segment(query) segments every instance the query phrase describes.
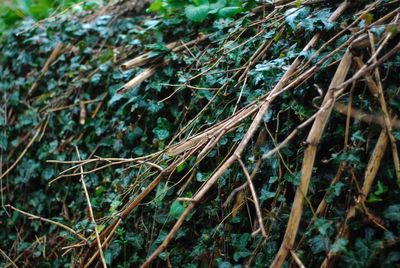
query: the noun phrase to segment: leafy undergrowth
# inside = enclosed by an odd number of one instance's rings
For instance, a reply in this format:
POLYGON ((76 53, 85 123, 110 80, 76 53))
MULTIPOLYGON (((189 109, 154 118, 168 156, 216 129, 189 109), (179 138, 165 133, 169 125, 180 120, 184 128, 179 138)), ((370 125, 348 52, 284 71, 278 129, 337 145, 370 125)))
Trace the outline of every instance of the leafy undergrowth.
POLYGON ((79 17, 68 13, 34 27, 28 22, 6 36, 1 46, 0 73, 1 103, 0 118, 1 178, 0 243, 2 267, 87 267, 137 267, 141 265, 156 267, 294 267, 303 264, 307 267, 393 267, 400 262, 400 200, 397 145, 400 138, 400 123, 397 117, 400 107, 399 0, 343 2, 277 1, 282 4, 259 3, 250 11, 245 11, 244 1, 217 1, 225 4, 213 9, 208 1, 194 1, 191 10, 206 4, 208 13, 201 14, 201 23, 187 15, 187 6, 170 13, 165 9, 160 15, 120 16, 105 13, 79 17), (218 15, 222 8, 240 7, 240 14, 218 15))
POLYGON ((95 0, 91 1, 69 0, 19 0, 21 1, 13 0, 4 0, 0 2, 0 37, 2 37, 3 32, 13 28, 20 21, 29 19, 38 20, 44 19, 55 13, 64 11, 67 9, 76 11, 83 10, 92 10, 99 7, 101 1, 95 0))

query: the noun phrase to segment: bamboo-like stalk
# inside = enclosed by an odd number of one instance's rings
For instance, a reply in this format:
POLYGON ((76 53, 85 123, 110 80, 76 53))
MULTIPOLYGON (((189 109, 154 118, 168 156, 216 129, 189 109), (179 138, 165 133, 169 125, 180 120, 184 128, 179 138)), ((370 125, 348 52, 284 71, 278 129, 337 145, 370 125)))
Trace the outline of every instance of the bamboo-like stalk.
POLYGON ((318 115, 314 122, 307 139, 307 149, 305 150, 301 172, 301 177, 300 184, 296 192, 291 211, 286 230, 281 246, 273 262, 270 267, 281 267, 287 255, 292 248, 295 240, 303 210, 303 206, 304 200, 307 194, 315 159, 318 144, 322 136, 325 127, 328 121, 336 99, 341 92, 333 90, 345 80, 351 64, 352 56, 351 52, 347 50, 342 59, 330 84, 328 91, 325 96, 322 106, 326 109, 318 115))
MULTIPOLYGON (((132 69, 133 68, 142 66, 150 62, 150 61, 159 59, 161 57, 153 57, 152 52, 148 52, 125 62, 120 66, 124 70, 132 69)), ((193 46, 197 43, 207 40, 210 37, 207 35, 200 35, 199 37, 186 43, 181 42, 183 41, 178 41, 172 42, 166 45, 167 48, 173 52, 179 52, 183 50, 187 47, 193 46)))
MULTIPOLYGON (((121 69, 124 70, 132 69, 133 68, 142 66, 149 62, 152 59, 156 59, 151 55, 154 53, 148 52, 125 62, 121 65, 121 69)), ((178 46, 181 43, 177 41, 167 44, 166 46, 170 51, 178 46)))
MULTIPOLYGON (((398 184, 400 184, 400 163, 397 146, 397 142, 392 133, 392 128, 390 120, 389 110, 387 106, 383 90, 379 69, 377 67, 374 71, 374 75, 377 82, 378 93, 378 97, 382 110, 384 114, 385 124, 388 134, 391 145, 392 153, 393 160, 398 184)), ((372 33, 369 33, 370 40, 371 44, 371 50, 375 55, 379 49, 384 47, 385 43, 384 42, 389 40, 393 33, 389 32, 378 49, 375 49, 374 39, 372 33)), ((398 14, 395 19, 396 23, 398 20, 399 16, 398 14)), ((375 63, 378 61, 374 57, 373 62, 375 63)))
POLYGON ((40 79, 42 78, 47 71, 51 63, 60 55, 61 55, 65 47, 64 47, 63 43, 58 43, 55 47, 47 60, 41 70, 39 75, 36 80, 32 85, 28 92, 28 96, 30 96, 33 94, 37 87, 40 79))
MULTIPOLYGON (((371 187, 375 179, 388 144, 389 140, 388 134, 386 129, 383 129, 381 132, 377 142, 371 156, 364 174, 364 180, 362 188, 360 194, 356 200, 356 204, 351 207, 348 211, 346 216, 344 226, 341 231, 336 238, 347 238, 349 233, 348 222, 351 218, 355 216, 357 204, 364 204, 365 201, 369 193, 371 187)), ((329 251, 320 268, 325 268, 332 267, 335 254, 331 251, 329 251)))
POLYGON ((146 80, 155 74, 156 71, 158 66, 153 66, 148 68, 147 68, 142 72, 129 81, 120 88, 119 88, 117 92, 120 94, 122 94, 135 87, 139 85, 146 80))
MULTIPOLYGON (((385 124, 385 120, 383 116, 367 113, 363 111, 361 111, 352 107, 350 110, 349 115, 353 118, 360 121, 368 123, 380 125, 382 127, 386 127, 385 124)), ((347 115, 347 106, 344 104, 337 102, 336 104, 335 102, 334 110, 344 115, 347 115)), ((400 120, 399 120, 394 117, 390 118, 390 124, 392 128, 400 129, 400 120)))

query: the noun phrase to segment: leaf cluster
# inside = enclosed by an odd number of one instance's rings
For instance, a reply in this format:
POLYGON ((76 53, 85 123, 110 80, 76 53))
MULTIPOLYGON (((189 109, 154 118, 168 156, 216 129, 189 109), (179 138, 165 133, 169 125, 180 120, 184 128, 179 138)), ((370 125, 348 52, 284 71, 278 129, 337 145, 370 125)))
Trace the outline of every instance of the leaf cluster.
POLYGON ((174 0, 154 0, 150 6, 148 10, 154 12, 159 12, 165 16, 169 16, 178 14, 183 12, 188 20, 195 22, 202 22, 206 20, 212 18, 228 18, 233 17, 238 14, 244 11, 248 11, 256 5, 256 1, 226 0, 216 0, 212 1, 206 0, 192 0, 188 1, 174 0))

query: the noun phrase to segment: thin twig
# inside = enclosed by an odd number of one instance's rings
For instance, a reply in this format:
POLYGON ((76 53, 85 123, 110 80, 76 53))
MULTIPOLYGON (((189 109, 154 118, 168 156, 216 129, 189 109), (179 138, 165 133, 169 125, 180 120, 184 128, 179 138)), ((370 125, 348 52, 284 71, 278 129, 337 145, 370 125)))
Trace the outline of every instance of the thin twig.
POLYGON ((255 188, 249 173, 243 162, 240 157, 238 157, 238 161, 243 170, 244 173, 246 178, 249 185, 250 190, 252 195, 254 204, 255 206, 256 212, 258 219, 260 228, 263 236, 266 237, 267 237, 267 232, 266 234, 265 228, 262 217, 262 213, 260 207, 260 206, 255 188))
POLYGON ((42 124, 36 129, 36 133, 35 134, 21 153, 11 166, 0 176, 0 180, 2 180, 7 174, 13 170, 15 166, 16 166, 26 153, 35 141, 41 132, 42 126, 44 124, 42 124))
MULTIPOLYGON (((81 166, 80 165, 81 175, 81 179, 82 185, 86 199, 87 199, 88 206, 90 217, 90 219, 94 225, 95 235, 96 233, 96 238, 98 246, 100 253, 100 257, 102 262, 103 268, 107 268, 106 262, 104 256, 100 239, 98 229, 94 215, 90 199, 84 179, 83 171, 83 167, 81 166)), ((81 159, 78 147, 75 147, 78 157, 79 161, 81 159)))
POLYGON ((26 212, 20 209, 16 208, 11 205, 7 204, 9 205, 5 205, 5 207, 9 208, 22 214, 28 217, 33 220, 38 220, 52 224, 62 228, 67 231, 76 236, 80 239, 85 242, 86 245, 87 240, 86 238, 71 228, 61 223, 39 216, 26 212))
MULTIPOLYGON (((384 114, 385 124, 387 129, 392 150, 392 154, 395 170, 396 175, 398 184, 400 185, 400 162, 397 147, 397 142, 392 133, 392 128, 390 120, 389 111, 386 103, 381 80, 380 75, 379 69, 377 67, 374 71, 375 78, 377 82, 378 90, 379 93, 378 96, 381 107, 384 114)), ((371 44, 371 50, 374 55, 378 54, 378 50, 375 51, 375 46, 372 33, 369 33, 370 40, 371 44)), ((392 35, 392 31, 387 34, 387 38, 385 38, 379 48, 383 48, 386 43, 392 35)), ((377 63, 376 58, 374 58, 372 62, 377 63)), ((397 21, 398 15, 395 20, 395 22, 397 21)))
POLYGON ((14 268, 18 268, 18 267, 12 259, 0 248, 0 252, 5 258, 6 259, 9 261, 14 268))
POLYGON ((49 57, 45 63, 45 64, 41 70, 39 75, 36 80, 32 85, 28 92, 28 96, 31 96, 36 89, 38 85, 39 81, 44 75, 47 71, 51 63, 62 53, 64 46, 62 43, 58 43, 53 50, 49 57))
POLYGON ((305 268, 305 266, 297 255, 293 250, 290 250, 291 255, 296 264, 300 267, 298 268, 305 268))

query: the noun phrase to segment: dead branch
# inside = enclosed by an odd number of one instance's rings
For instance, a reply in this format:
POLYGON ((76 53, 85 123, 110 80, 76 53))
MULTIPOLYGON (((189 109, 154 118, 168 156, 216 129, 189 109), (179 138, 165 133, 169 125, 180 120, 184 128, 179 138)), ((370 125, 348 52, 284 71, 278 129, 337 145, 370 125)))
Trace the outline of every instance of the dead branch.
POLYGON ((286 230, 281 246, 273 262, 270 267, 281 267, 288 253, 292 248, 294 243, 303 210, 304 199, 307 194, 316 155, 317 147, 330 116, 336 98, 340 95, 341 91, 335 91, 334 88, 345 80, 351 64, 352 56, 349 50, 347 50, 341 61, 333 78, 327 93, 326 94, 323 102, 322 107, 326 107, 326 110, 319 115, 315 120, 311 130, 307 138, 307 149, 305 150, 301 173, 300 185, 296 191, 295 198, 293 202, 291 211, 286 230))

